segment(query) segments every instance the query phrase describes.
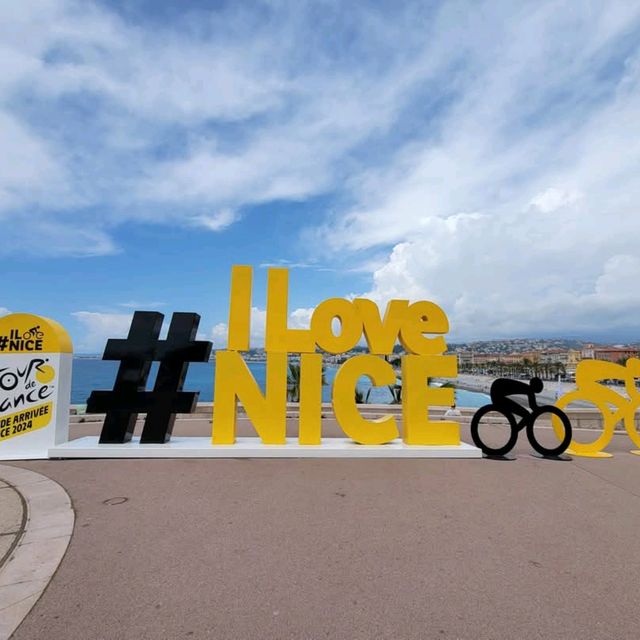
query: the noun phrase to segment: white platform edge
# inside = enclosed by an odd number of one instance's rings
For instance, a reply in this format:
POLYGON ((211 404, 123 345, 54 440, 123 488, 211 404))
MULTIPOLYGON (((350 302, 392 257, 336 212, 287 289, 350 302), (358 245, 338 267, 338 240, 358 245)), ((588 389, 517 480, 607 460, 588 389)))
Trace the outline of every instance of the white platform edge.
POLYGON ((259 438, 251 437, 238 438, 234 445, 212 445, 209 437, 173 437, 167 444, 140 444, 139 438, 134 438, 131 442, 123 444, 99 444, 96 435, 81 438, 50 448, 49 458, 482 458, 481 450, 464 442, 457 446, 415 446, 405 445, 400 439, 384 445, 361 445, 344 438, 325 438, 321 445, 299 445, 296 438, 287 438, 286 445, 263 445, 259 438))

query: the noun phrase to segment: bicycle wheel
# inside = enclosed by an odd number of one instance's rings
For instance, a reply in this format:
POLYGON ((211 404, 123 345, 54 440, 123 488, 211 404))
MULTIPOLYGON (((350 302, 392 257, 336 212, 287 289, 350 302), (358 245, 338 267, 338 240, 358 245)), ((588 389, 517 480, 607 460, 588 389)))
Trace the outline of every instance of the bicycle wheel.
MULTIPOLYGON (((563 410, 574 401, 583 401, 594 405, 601 415, 603 422, 603 428, 599 436, 591 442, 585 443, 572 440, 570 444, 568 453, 579 456, 600 458, 611 457, 612 454, 607 453, 603 450, 607 447, 613 436, 615 425, 611 418, 611 413, 606 405, 601 402, 586 395, 580 390, 574 390, 560 397, 554 405, 561 410, 563 410)), ((552 425, 557 436, 560 440, 564 437, 563 431, 560 427, 559 421, 552 418, 552 425)))
POLYGON ((534 450, 541 455, 547 457, 553 457, 561 455, 568 447, 572 438, 572 430, 570 421, 567 415, 561 410, 554 406, 542 406, 535 411, 528 422, 526 428, 527 437, 534 450), (564 429, 564 434, 560 442, 556 447, 550 448, 543 445, 536 437, 534 426, 539 417, 546 413, 558 417, 562 424, 564 429))
POLYGON ((505 413, 492 404, 481 407, 474 415, 470 426, 471 436, 474 443, 486 455, 503 456, 513 449, 517 441, 518 435, 517 425, 514 417, 510 414, 505 413), (511 431, 508 441, 503 446, 497 447, 492 447, 486 444, 480 437, 480 422, 489 412, 494 412, 499 414, 507 419, 511 431))
POLYGON ((640 448, 640 434, 636 425, 636 406, 632 405, 631 404, 624 417, 624 425, 626 430, 629 437, 632 441, 635 446, 640 448))

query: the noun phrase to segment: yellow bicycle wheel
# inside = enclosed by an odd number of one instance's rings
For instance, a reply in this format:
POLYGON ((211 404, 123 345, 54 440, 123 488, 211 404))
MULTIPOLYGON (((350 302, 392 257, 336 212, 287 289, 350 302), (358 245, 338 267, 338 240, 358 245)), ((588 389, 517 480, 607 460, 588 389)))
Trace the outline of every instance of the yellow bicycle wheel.
MULTIPOLYGON (((596 398, 589 397, 583 394, 582 390, 576 390, 566 394, 557 400, 555 404, 560 410, 565 410, 568 405, 576 401, 583 401, 593 404, 599 411, 603 419, 603 429, 599 437, 589 443, 578 442, 573 438, 566 452, 577 456, 599 458, 605 458, 612 457, 612 454, 603 451, 609 444, 613 436, 615 424, 611 419, 611 414, 606 403, 596 398)), ((564 433, 564 429, 558 418, 552 417, 552 425, 558 437, 562 437, 564 433)))
MULTIPOLYGON (((630 404, 628 410, 625 412, 624 421, 625 428, 630 438, 635 446, 640 448, 640 434, 635 422, 635 416, 637 407, 636 404, 630 404)), ((640 455, 640 451, 635 450, 630 452, 636 455, 640 455)))

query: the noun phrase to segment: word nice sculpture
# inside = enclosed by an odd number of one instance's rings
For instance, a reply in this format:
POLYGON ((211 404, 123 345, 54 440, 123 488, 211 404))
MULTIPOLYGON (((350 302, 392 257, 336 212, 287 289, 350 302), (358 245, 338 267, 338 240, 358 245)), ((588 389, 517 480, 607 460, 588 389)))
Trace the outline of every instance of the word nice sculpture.
POLYGON ((360 414, 354 400, 354 389, 360 376, 368 376, 375 386, 395 384, 397 378, 393 367, 380 356, 391 354, 398 338, 408 355, 402 356, 402 439, 405 445, 439 445, 460 446, 459 423, 429 420, 429 405, 450 405, 454 401, 453 389, 428 387, 429 378, 436 376, 452 377, 457 375, 456 356, 445 356, 446 344, 442 335, 448 331, 448 320, 442 309, 431 301, 390 300, 382 318, 376 304, 370 300, 333 298, 321 302, 313 312, 310 329, 291 329, 287 327, 288 307, 288 270, 281 268, 268 269, 265 350, 267 354, 266 391, 263 395, 239 352, 249 350, 252 276, 251 266, 234 266, 232 272, 228 343, 227 351, 217 351, 212 440, 213 445, 229 445, 235 443, 237 399, 242 403, 263 444, 281 445, 286 443, 286 404, 288 353, 300 353, 300 379, 299 445, 321 445, 321 427, 322 355, 317 350, 335 354, 345 353, 355 347, 364 335, 370 354, 352 357, 341 365, 335 376, 332 398, 334 413, 341 428, 351 440, 364 445, 381 445, 400 438, 399 426, 394 416, 388 415, 376 420, 366 420, 360 414), (332 329, 337 323, 340 329, 337 333, 332 329))

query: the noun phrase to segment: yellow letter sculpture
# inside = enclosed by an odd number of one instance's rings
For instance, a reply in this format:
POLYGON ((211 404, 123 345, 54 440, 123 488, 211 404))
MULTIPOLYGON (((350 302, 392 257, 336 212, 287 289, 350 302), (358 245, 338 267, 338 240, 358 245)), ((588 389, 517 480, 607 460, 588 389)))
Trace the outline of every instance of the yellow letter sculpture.
POLYGON ((312 334, 317 345, 326 352, 334 354, 342 353, 350 350, 357 344, 362 334, 362 323, 357 311, 352 302, 342 298, 331 298, 320 303, 315 309, 312 316, 311 325, 312 334), (339 318, 341 326, 339 336, 334 334, 332 328, 332 322, 334 318, 339 318))
POLYGON ((354 299, 353 303, 359 314, 362 321, 365 337, 370 353, 384 355, 392 354, 395 342, 399 335, 409 304, 407 300, 390 300, 385 311, 384 319, 380 319, 380 310, 374 301, 366 299, 354 299))
POLYGON ((426 356, 408 355, 402 357, 402 370, 403 388, 402 399, 403 421, 403 441, 409 445, 460 445, 459 423, 449 421, 430 421, 428 417, 428 406, 432 404, 450 406, 454 400, 454 390, 449 388, 428 388, 428 378, 433 377, 455 377, 457 373, 457 360, 455 356, 426 356))
POLYGON ((399 421, 391 414, 372 421, 364 418, 355 402, 355 390, 360 377, 367 376, 375 386, 396 384, 396 374, 393 367, 380 356, 393 353, 397 339, 409 354, 402 357, 402 427, 404 444, 420 446, 460 446, 460 431, 458 422, 429 420, 429 405, 449 406, 454 402, 454 389, 430 388, 427 383, 431 377, 455 377, 458 373, 456 356, 443 356, 447 346, 443 336, 449 329, 448 319, 441 307, 429 301, 390 300, 382 317, 377 305, 372 300, 335 298, 325 300, 315 308, 309 329, 289 329, 288 324, 288 269, 271 267, 268 271, 265 340, 267 359, 266 391, 264 395, 239 352, 250 349, 252 294, 252 267, 234 265, 232 274, 227 351, 217 351, 213 417, 212 444, 226 445, 235 443, 238 399, 243 405, 263 444, 286 445, 286 412, 288 356, 292 353, 300 353, 299 408, 298 444, 307 446, 322 445, 322 397, 323 357, 316 348, 332 354, 346 353, 356 346, 364 335, 371 354, 354 356, 340 366, 333 381, 332 399, 335 416, 344 433, 355 442, 366 445, 381 445, 399 438, 399 421), (334 333, 333 326, 339 322, 340 330, 334 333))
POLYGON ((288 329, 288 270, 284 268, 269 268, 268 273, 265 347, 266 352, 291 353, 314 353, 315 347, 311 330, 288 329))
POLYGON ((407 310, 405 322, 402 327, 400 338, 403 346, 407 352, 419 355, 430 355, 441 354, 446 351, 446 342, 442 336, 432 338, 424 337, 424 333, 444 334, 448 332, 449 326, 447 316, 439 306, 429 301, 419 301, 410 305, 407 310))
MULTIPOLYGON (((603 429, 599 437, 588 443, 582 443, 572 440, 567 452, 571 454, 585 457, 606 458, 613 455, 604 451, 613 437, 616 424, 622 420, 629 436, 636 446, 640 447, 640 436, 635 425, 635 414, 640 404, 640 394, 635 385, 635 376, 640 375, 640 360, 631 357, 625 366, 610 362, 595 360, 584 360, 578 363, 576 374, 576 383, 577 389, 564 395, 556 402, 556 406, 563 410, 574 401, 582 401, 594 404, 602 415, 603 429), (601 380, 617 379, 624 380, 629 399, 600 383, 601 380)), ((562 438, 563 430, 559 420, 553 418, 552 423, 557 435, 562 438)))
POLYGON ((343 363, 336 374, 333 384, 333 407, 336 418, 340 426, 347 435, 358 443, 372 445, 383 444, 396 439, 399 435, 395 418, 389 415, 375 420, 365 420, 359 412, 355 403, 355 389, 358 379, 363 375, 367 375, 375 386, 395 383, 396 376, 392 366, 378 356, 370 355, 360 355, 352 358, 343 363))
POLYGON ((321 421, 322 399, 322 354, 302 354, 300 362, 300 402, 299 425, 299 445, 321 445, 321 421))
POLYGON ((252 267, 236 265, 232 267, 230 300, 227 349, 231 351, 248 351, 250 347, 250 327, 251 305, 252 273, 252 267))
POLYGON ((264 444, 284 444, 286 440, 286 409, 287 353, 267 353, 267 369, 266 394, 262 394, 249 369, 239 353, 230 351, 217 351, 216 356, 216 368, 213 415, 212 444, 231 444, 235 443, 237 413, 236 406, 238 399, 244 406, 247 414, 264 444))

